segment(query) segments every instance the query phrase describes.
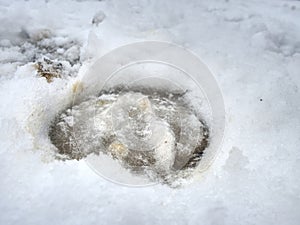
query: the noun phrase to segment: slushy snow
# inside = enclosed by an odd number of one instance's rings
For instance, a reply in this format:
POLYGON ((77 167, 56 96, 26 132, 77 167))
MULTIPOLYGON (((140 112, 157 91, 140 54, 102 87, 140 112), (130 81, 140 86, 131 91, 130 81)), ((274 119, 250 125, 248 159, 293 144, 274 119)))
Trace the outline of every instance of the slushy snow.
POLYGON ((207 1, 114 1, 55 1, 9 1, 1 0, 0 5, 0 99, 1 103, 0 116, 0 181, 0 224, 210 224, 299 224, 300 218, 300 140, 299 93, 300 79, 300 1, 288 0, 266 1, 219 0, 207 1), (180 189, 172 189, 165 185, 158 185, 142 188, 131 188, 112 183, 95 174, 83 160, 62 162, 52 159, 53 147, 47 136, 47 129, 59 111, 67 108, 72 100, 72 91, 82 88, 77 81, 98 57, 121 45, 144 40, 155 40, 172 42, 190 49, 206 63, 215 76, 223 93, 226 110, 226 131, 223 143, 216 159, 206 172, 193 176, 193 182, 180 189), (54 78, 50 83, 36 71, 36 62, 43 62, 45 57, 53 63, 61 63, 62 78, 54 78))

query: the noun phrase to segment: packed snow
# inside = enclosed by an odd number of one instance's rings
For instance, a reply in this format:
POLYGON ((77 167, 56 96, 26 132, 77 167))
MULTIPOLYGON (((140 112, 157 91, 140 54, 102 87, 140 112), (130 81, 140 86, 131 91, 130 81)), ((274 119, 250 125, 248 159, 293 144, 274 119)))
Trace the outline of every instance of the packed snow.
MULTIPOLYGON (((111 94, 102 94, 98 97, 93 97, 67 110, 57 117, 50 127, 49 136, 52 143, 57 147, 56 158, 64 160, 69 159, 75 159, 79 160, 88 156, 98 158, 100 165, 107 155, 116 160, 127 170, 132 172, 136 175, 145 175, 149 178, 149 183, 156 182, 168 183, 170 186, 178 178, 185 178, 190 171, 198 165, 207 146, 209 141, 209 130, 203 119, 198 117, 184 101, 184 94, 170 95, 164 96, 155 92, 145 93, 129 91, 121 91, 111 90, 111 94), (96 156, 89 156, 92 154, 96 156)), ((132 185, 129 179, 124 185, 132 185)), ((114 175, 109 178, 114 180, 114 175)))
POLYGON ((300 218, 300 136, 300 94, 299 90, 300 82, 300 1, 292 0, 263 1, 253 0, 157 1, 117 0, 95 1, 51 1, 2 1, 0 3, 0 102, 0 147, 1 160, 0 167, 0 224, 199 224, 299 224, 300 218), (69 108, 74 92, 84 88, 78 81, 100 56, 122 45, 144 40, 154 40, 174 43, 193 51, 212 71, 222 91, 226 110, 226 130, 222 145, 215 160, 205 172, 193 175, 193 180, 178 188, 172 188, 163 184, 134 188, 116 184, 100 177, 82 160, 57 161, 53 156, 55 149, 47 135, 49 126, 59 111, 69 108))

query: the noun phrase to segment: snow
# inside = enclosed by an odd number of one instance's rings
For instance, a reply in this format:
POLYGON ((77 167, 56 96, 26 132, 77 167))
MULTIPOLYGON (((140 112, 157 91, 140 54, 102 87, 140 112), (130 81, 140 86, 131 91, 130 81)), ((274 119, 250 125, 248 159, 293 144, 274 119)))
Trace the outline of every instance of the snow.
POLYGON ((254 0, 250 1, 235 0, 223 1, 83 1, 4 1, 0 2, 0 97, 1 103, 0 116, 0 181, 0 224, 168 224, 300 224, 300 151, 299 85, 300 47, 300 2, 291 0, 263 1, 254 0), (194 181, 182 188, 174 189, 161 184, 140 188, 131 188, 110 182, 98 176, 84 161, 61 161, 53 160, 51 145, 46 135, 48 126, 58 112, 67 107, 72 100, 73 90, 83 88, 78 81, 98 57, 121 45, 143 40, 155 40, 172 42, 190 49, 206 63, 215 76, 223 93, 226 110, 226 132, 222 147, 215 160, 206 172, 194 175, 194 181), (62 62, 63 78, 54 78, 51 83, 38 75, 33 62, 43 60, 44 56, 54 61, 62 62), (96 24, 92 23, 93 19, 97 20, 96 24), (39 41, 42 36, 47 39, 39 41))

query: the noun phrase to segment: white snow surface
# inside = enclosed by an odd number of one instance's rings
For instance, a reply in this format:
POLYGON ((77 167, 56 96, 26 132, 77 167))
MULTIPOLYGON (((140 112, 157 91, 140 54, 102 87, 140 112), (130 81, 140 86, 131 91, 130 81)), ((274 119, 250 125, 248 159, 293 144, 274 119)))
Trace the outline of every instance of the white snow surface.
POLYGON ((0 224, 197 224, 299 224, 300 218, 300 91, 300 1, 292 0, 233 0, 149 1, 143 0, 67 1, 15 1, 1 0, 0 5, 0 145, 0 224), (98 57, 121 45, 144 40, 168 41, 189 48, 206 63, 215 76, 223 93, 226 110, 226 131, 222 147, 216 159, 206 172, 194 177, 194 181, 181 188, 173 189, 165 185, 158 185, 142 188, 132 188, 111 183, 95 174, 84 161, 55 161, 50 156, 50 143, 46 141, 45 130, 57 111, 64 108, 70 100, 73 84, 98 57), (53 83, 47 83, 45 78, 38 76, 33 65, 35 53, 37 60, 47 55, 61 62, 68 73, 61 78, 54 78, 53 83), (49 36, 57 50, 50 54, 28 43, 28 39, 37 41, 49 36))

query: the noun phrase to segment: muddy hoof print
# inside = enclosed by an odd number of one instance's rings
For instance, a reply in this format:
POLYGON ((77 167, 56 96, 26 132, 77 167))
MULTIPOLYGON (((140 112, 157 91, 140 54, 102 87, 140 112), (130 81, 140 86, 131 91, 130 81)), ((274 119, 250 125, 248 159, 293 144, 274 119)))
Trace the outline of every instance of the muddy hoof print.
POLYGON ((185 93, 176 94, 159 92, 127 91, 113 91, 102 93, 97 97, 91 97, 87 100, 66 110, 57 117, 50 128, 49 135, 51 141, 57 148, 56 158, 63 160, 82 159, 91 154, 104 154, 119 162, 123 167, 127 169, 132 173, 146 175, 151 181, 160 181, 166 183, 178 176, 178 172, 187 170, 196 167, 200 161, 205 150, 209 143, 209 130, 204 120, 198 117, 184 100, 185 93))
POLYGON ((210 166, 216 155, 222 141, 225 124, 225 113, 223 100, 221 92, 213 76, 208 69, 196 56, 185 49, 169 43, 157 42, 140 42, 123 46, 112 51, 97 60, 76 83, 77 88, 73 88, 73 106, 58 114, 50 126, 49 133, 50 140, 56 147, 55 157, 60 160, 85 160, 90 167, 99 175, 113 182, 128 186, 146 186, 158 183, 163 183, 175 187, 187 182, 187 178, 195 178, 210 166))

